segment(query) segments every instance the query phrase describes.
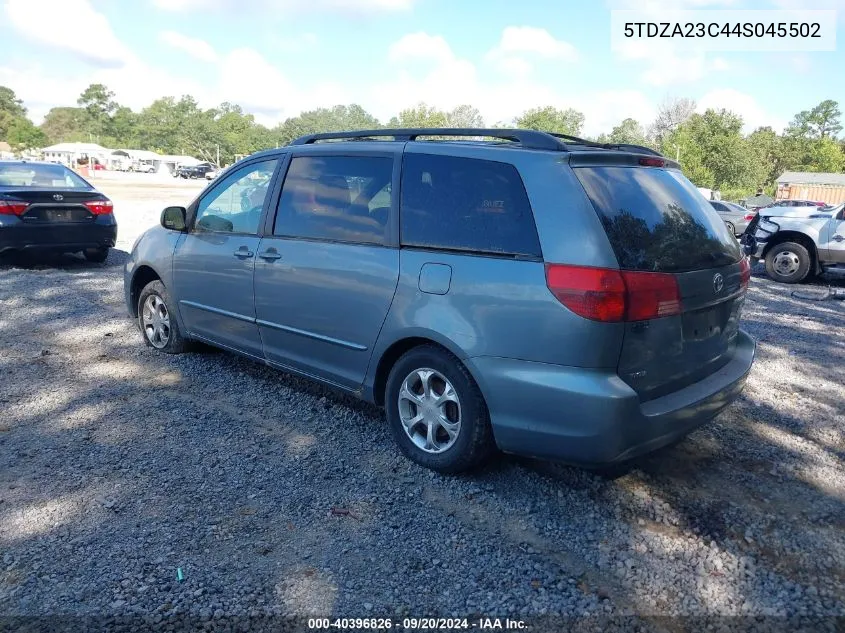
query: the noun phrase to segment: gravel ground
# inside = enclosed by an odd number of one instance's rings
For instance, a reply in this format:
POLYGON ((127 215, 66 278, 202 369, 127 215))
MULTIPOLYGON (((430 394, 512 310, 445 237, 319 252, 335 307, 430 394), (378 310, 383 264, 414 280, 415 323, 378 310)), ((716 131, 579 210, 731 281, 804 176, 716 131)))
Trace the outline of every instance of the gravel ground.
MULTIPOLYGON (((684 621, 661 616, 715 616, 715 624, 772 629, 806 616, 806 630, 835 630, 845 624, 845 386, 845 303, 801 301, 757 270, 744 313, 744 326, 759 342, 758 357, 742 399, 715 420, 679 444, 640 461, 627 473, 613 477, 554 464, 503 456, 472 476, 439 477, 399 457, 379 410, 295 378, 212 349, 171 358, 146 349, 123 304, 122 263, 138 232, 155 221, 162 206, 187 202, 202 184, 146 183, 130 179, 100 184, 116 202, 120 242, 103 266, 69 256, 42 263, 6 261, 0 269, 0 616, 145 616, 166 622, 180 614, 209 625, 237 616, 279 615, 361 617, 483 616, 521 618, 539 629, 541 616, 612 617, 625 630, 635 615, 644 626, 673 631, 684 621)), ((546 620, 550 629, 581 620, 546 620)), ((823 290, 819 282, 801 289, 823 290)))

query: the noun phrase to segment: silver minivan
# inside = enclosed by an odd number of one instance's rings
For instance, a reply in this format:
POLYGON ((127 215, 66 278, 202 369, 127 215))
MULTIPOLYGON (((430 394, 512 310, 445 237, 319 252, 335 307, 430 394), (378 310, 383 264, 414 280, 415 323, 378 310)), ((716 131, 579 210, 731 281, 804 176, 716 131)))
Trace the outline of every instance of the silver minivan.
POLYGON ((229 167, 186 208, 165 208, 160 223, 138 239, 125 266, 125 300, 148 345, 167 354, 187 351, 190 341, 201 341, 321 382, 384 407, 399 449, 414 462, 441 472, 458 472, 479 465, 496 450, 590 466, 618 463, 669 444, 715 416, 740 394, 755 355, 755 343, 739 326, 750 275, 749 265, 721 218, 672 161, 645 147, 603 144, 531 130, 481 129, 397 129, 310 135, 281 148, 260 152, 229 167))

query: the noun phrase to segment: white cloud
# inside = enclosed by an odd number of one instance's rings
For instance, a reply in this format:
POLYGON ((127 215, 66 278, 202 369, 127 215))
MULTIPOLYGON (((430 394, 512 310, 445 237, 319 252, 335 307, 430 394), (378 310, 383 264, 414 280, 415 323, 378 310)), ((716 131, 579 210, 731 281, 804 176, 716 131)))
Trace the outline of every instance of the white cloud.
POLYGON ((213 47, 207 42, 203 40, 189 37, 174 31, 162 31, 159 35, 159 39, 166 44, 184 52, 190 56, 201 61, 212 62, 217 61, 218 56, 213 47))
POLYGON ((442 64, 448 64, 456 59, 450 46, 442 36, 435 36, 422 32, 405 35, 388 48, 388 60, 395 63, 416 59, 430 60, 442 64))
POLYGON ((709 91, 697 101, 697 111, 702 113, 708 109, 726 109, 742 116, 744 123, 744 132, 748 133, 761 126, 770 126, 779 133, 787 126, 787 121, 780 117, 774 116, 761 106, 753 96, 734 89, 725 88, 709 91))
POLYGON ((577 49, 570 43, 555 38, 546 29, 526 26, 509 26, 504 29, 499 42, 494 48, 487 53, 486 60, 496 65, 499 69, 507 74, 518 76, 528 75, 533 69, 532 59, 552 60, 560 62, 576 62, 579 57, 577 49))
POLYGON ((107 67, 121 66, 134 60, 134 56, 114 33, 106 17, 94 9, 88 0, 65 0, 58 2, 51 0, 6 0, 5 11, 9 21, 21 34, 43 45, 72 54, 96 66, 107 67))
POLYGON ((411 9, 416 0, 252 0, 248 1, 242 0, 152 0, 153 5, 160 10, 172 12, 186 12, 196 10, 231 11, 235 10, 240 12, 252 10, 261 12, 272 10, 274 14, 282 13, 317 12, 328 10, 350 14, 404 11, 411 9))

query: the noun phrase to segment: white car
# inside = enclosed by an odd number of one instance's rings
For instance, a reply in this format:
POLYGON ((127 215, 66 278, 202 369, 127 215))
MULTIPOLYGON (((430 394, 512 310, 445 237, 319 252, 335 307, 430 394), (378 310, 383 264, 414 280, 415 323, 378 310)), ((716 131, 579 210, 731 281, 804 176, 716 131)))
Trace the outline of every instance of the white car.
POLYGON ((149 163, 137 163, 131 167, 131 171, 134 171, 142 173, 156 173, 156 168, 153 164, 149 163))

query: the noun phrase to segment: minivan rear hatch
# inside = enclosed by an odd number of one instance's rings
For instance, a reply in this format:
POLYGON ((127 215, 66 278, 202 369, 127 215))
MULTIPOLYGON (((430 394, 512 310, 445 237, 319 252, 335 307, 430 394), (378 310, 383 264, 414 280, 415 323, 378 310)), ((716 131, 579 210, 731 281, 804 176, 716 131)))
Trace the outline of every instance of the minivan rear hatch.
POLYGON ((618 367, 619 376, 638 393, 643 401, 659 397, 690 385, 723 367, 732 358, 749 275, 748 263, 743 258, 738 244, 714 209, 673 163, 662 159, 628 154, 616 161, 595 151, 580 161, 573 155, 571 165, 600 219, 621 270, 670 274, 676 282, 681 307, 678 314, 645 320, 629 320, 625 325, 625 334, 618 367))

